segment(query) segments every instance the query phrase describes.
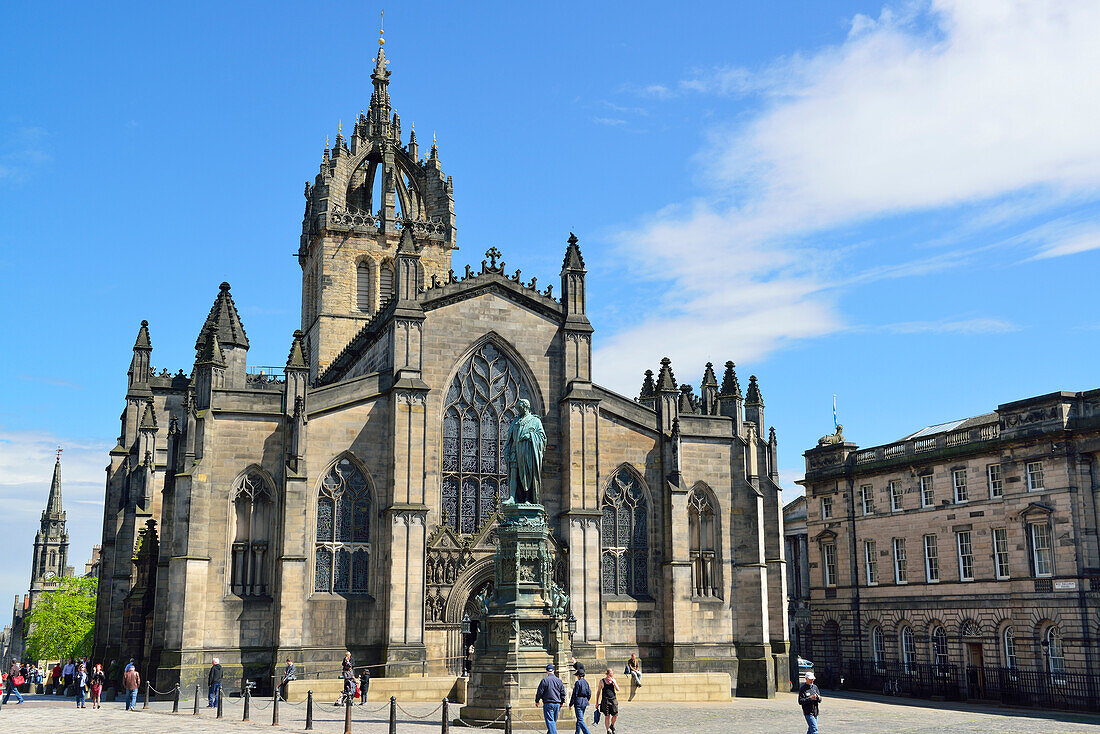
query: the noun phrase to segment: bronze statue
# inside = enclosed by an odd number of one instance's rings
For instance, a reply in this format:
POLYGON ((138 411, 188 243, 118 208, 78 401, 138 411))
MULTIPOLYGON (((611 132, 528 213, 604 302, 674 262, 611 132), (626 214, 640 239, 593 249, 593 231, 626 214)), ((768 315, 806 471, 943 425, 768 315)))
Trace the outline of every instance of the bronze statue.
POLYGON ((542 460, 546 445, 546 435, 540 418, 530 412, 530 403, 526 398, 518 401, 519 415, 510 423, 504 448, 505 457, 508 464, 510 497, 511 502, 539 504, 540 480, 542 460))

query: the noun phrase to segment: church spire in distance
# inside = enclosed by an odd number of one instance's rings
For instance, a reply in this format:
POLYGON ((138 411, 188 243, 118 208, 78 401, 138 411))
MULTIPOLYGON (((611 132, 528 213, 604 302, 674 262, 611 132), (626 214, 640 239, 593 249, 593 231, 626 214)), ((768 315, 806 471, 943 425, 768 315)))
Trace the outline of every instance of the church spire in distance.
POLYGON ((61 472, 60 457, 63 450, 59 445, 56 454, 56 459, 49 491, 47 506, 43 516, 44 521, 51 516, 59 516, 63 514, 61 486, 61 472))

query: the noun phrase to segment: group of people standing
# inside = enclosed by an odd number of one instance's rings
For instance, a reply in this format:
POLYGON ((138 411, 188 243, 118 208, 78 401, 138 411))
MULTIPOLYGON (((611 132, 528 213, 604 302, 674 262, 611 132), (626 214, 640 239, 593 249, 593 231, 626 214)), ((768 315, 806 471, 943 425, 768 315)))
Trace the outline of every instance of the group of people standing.
MULTIPOLYGON (((118 680, 118 665, 114 660, 107 672, 100 663, 92 664, 89 659, 71 659, 63 665, 60 661, 50 670, 40 669, 36 664, 18 663, 13 659, 3 678, 4 695, 0 700, 0 706, 7 704, 13 695, 18 705, 24 702, 19 686, 28 686, 27 691, 46 695, 73 696, 77 708, 86 708, 90 698, 92 708, 101 708, 101 696, 108 681, 118 680)), ((132 659, 127 667, 127 672, 133 668, 132 659)))
MULTIPOLYGON (((565 685, 555 672, 553 664, 547 666, 547 675, 540 683, 536 692, 535 705, 542 704, 544 716, 548 734, 557 734, 557 721, 562 706, 566 701, 565 685)), ((596 684, 594 723, 598 723, 602 714, 605 730, 609 734, 616 734, 615 725, 619 717, 618 694, 620 687, 612 670, 609 666, 596 684)), ((585 719, 585 713, 593 697, 592 687, 586 678, 586 667, 574 657, 571 662, 575 678, 572 691, 568 699, 568 707, 573 708, 576 716, 575 734, 590 734, 585 719)), ((641 685, 641 663, 636 654, 632 654, 623 671, 632 676, 637 685, 641 685)))

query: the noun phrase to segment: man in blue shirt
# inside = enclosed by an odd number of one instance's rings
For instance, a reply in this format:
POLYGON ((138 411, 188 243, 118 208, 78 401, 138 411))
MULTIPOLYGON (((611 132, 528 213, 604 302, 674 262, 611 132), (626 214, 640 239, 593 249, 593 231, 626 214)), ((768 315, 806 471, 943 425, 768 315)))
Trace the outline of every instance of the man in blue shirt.
POLYGON ((576 723, 575 734, 590 734, 584 719, 585 710, 589 704, 591 697, 591 687, 585 679, 585 669, 583 664, 575 663, 575 673, 577 678, 568 704, 575 709, 576 717, 576 723))
POLYGON ((535 704, 542 702, 545 720, 547 728, 547 734, 557 734, 556 723, 560 709, 565 700, 566 694, 564 684, 554 673, 554 667, 551 663, 546 666, 547 676, 541 680, 536 691, 535 704))

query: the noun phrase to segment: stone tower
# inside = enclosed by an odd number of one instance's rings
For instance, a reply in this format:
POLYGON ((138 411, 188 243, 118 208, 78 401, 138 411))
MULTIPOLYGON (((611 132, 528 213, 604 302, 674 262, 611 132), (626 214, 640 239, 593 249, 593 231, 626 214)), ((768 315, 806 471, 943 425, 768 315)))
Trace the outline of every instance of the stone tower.
POLYGON ((303 273, 301 329, 304 333, 311 378, 315 378, 393 297, 396 286, 394 258, 403 230, 410 229, 418 244, 421 266, 417 291, 422 290, 436 280, 445 281, 450 269, 451 250, 456 248, 453 184, 443 173, 434 138, 427 159, 421 159, 414 129, 405 145, 402 141, 400 117, 392 110, 388 88, 390 73, 384 50, 384 39, 380 38, 372 79, 374 89, 367 114, 360 111, 349 139, 344 138, 341 125, 331 149, 326 141, 322 162, 314 182, 305 184, 306 205, 298 257, 303 273))
POLYGON ((41 516, 40 528, 35 537, 30 589, 32 601, 38 592, 56 587, 57 579, 66 575, 67 565, 68 537, 65 512, 62 507, 60 451, 59 449, 53 473, 46 507, 41 516))

